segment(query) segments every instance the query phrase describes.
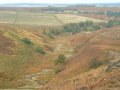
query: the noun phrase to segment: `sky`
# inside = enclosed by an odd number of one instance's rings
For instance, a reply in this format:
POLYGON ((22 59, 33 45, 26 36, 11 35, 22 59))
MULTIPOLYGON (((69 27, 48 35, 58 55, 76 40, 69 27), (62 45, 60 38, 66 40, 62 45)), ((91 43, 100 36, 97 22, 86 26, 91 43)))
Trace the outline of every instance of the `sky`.
POLYGON ((120 0, 0 0, 0 4, 9 3, 111 3, 120 2, 120 0))

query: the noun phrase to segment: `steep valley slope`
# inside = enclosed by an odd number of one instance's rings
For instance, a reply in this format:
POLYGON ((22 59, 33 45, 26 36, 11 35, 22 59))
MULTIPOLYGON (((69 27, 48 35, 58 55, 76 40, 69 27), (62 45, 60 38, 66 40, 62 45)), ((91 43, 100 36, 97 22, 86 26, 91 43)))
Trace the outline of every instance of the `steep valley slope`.
POLYGON ((29 28, 26 26, 11 25, 5 24, 0 24, 0 88, 2 89, 6 88, 7 89, 14 88, 18 89, 47 90, 119 90, 120 88, 120 52, 120 26, 104 29, 96 31, 80 31, 82 32, 76 34, 72 34, 66 33, 62 35, 60 35, 53 39, 51 39, 47 36, 43 34, 43 28, 37 27, 31 27, 29 28), (58 68, 55 64, 55 61, 59 55, 64 54, 67 59, 66 58, 66 63, 63 65, 59 65, 58 68), (58 70, 57 72, 55 71, 58 70))
MULTIPOLYGON (((52 79, 43 89, 44 90, 119 90, 120 88, 120 75, 119 71, 120 65, 120 27, 115 27, 103 30, 102 30, 92 33, 88 33, 81 34, 85 36, 82 36, 79 34, 78 38, 77 35, 68 42, 72 41, 71 42, 71 44, 76 44, 77 46, 77 54, 69 59, 63 70, 52 79), (87 37, 86 35, 87 34, 87 37)), ((40 90, 42 90, 41 88, 40 90)))

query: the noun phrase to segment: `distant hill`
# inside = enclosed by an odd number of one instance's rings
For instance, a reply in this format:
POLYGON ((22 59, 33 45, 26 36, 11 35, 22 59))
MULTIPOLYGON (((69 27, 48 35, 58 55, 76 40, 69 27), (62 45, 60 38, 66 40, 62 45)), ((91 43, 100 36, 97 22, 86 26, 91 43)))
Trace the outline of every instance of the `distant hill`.
POLYGON ((44 7, 53 6, 57 7, 55 6, 60 7, 66 7, 68 5, 66 4, 56 4, 42 3, 19 3, 11 4, 7 3, 9 4, 1 4, 0 7, 44 7))
POLYGON ((120 3, 119 2, 117 3, 100 3, 86 4, 78 4, 80 3, 76 4, 67 4, 69 3, 61 4, 57 4, 43 3, 20 3, 8 4, 10 3, 6 4, 0 4, 0 7, 46 7, 50 6, 57 7, 65 7, 73 5, 72 6, 78 5, 81 6, 98 6, 102 7, 100 6, 104 7, 102 6, 111 7, 117 7, 115 6, 120 7, 120 3))

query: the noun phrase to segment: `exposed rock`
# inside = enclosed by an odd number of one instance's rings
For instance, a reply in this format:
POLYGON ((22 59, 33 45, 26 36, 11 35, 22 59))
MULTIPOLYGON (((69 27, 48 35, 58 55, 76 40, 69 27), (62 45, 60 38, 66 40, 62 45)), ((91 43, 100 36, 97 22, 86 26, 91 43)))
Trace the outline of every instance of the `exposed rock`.
POLYGON ((113 71, 111 70, 120 68, 120 60, 116 61, 111 64, 107 67, 106 71, 113 71))

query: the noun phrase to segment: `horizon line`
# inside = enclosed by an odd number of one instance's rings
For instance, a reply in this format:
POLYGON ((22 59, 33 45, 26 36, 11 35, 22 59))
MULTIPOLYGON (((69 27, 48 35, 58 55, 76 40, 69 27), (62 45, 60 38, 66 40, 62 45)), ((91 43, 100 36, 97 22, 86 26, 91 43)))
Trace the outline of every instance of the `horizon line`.
POLYGON ((95 2, 89 3, 39 3, 41 2, 37 3, 32 2, 28 3, 30 2, 21 3, 17 2, 19 3, 0 3, 1 4, 108 4, 117 3, 115 4, 119 3, 120 3, 120 2, 104 2, 106 3, 101 2, 95 3, 97 2, 93 3, 95 2))

